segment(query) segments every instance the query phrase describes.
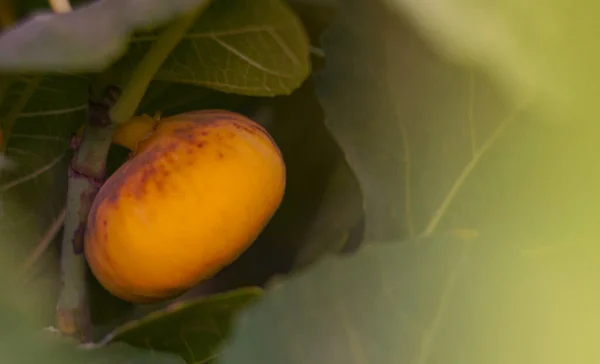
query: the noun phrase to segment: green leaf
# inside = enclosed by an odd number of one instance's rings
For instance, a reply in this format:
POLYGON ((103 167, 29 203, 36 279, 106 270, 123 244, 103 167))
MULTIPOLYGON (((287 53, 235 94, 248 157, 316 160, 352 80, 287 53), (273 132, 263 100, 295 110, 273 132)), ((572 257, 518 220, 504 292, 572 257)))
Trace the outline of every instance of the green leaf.
POLYGON ((595 96, 600 93, 600 84, 589 81, 600 76, 600 47, 595 36, 598 24, 596 15, 600 9, 600 4, 593 1, 584 1, 575 6, 567 0, 529 1, 525 4, 519 1, 457 0, 440 2, 404 0, 386 0, 391 9, 397 9, 407 16, 439 51, 459 62, 480 66, 492 75, 495 81, 503 86, 507 94, 518 100, 531 93, 538 100, 545 117, 553 121, 580 120, 596 122, 599 112, 595 96))
MULTIPOLYGON (((198 85, 225 92, 257 96, 270 96, 291 93, 304 81, 310 72, 309 47, 307 35, 300 21, 283 0, 219 0, 211 4, 201 16, 197 23, 167 59, 156 76, 156 80, 198 85)), ((133 37, 131 49, 116 67, 125 73, 134 67, 158 36, 157 32, 139 33, 133 37)))
POLYGON ((403 240, 419 235, 456 228, 483 231, 526 231, 533 236, 566 239, 580 229, 587 231, 594 228, 592 208, 600 202, 600 195, 594 186, 600 182, 600 171, 593 167, 592 155, 599 155, 600 127, 588 124, 553 124, 540 119, 524 105, 515 105, 505 99, 490 80, 473 70, 461 68, 439 57, 398 17, 378 2, 353 0, 340 7, 336 21, 324 35, 324 48, 327 58, 325 70, 318 75, 318 92, 327 116, 327 125, 345 153, 349 164, 357 175, 365 197, 366 240, 403 240))
POLYGON ((576 242, 565 244, 564 249, 536 256, 520 249, 524 241, 517 235, 492 236, 469 241, 449 236, 438 236, 409 242, 368 245, 352 257, 325 259, 303 272, 268 289, 263 299, 240 315, 231 338, 221 357, 220 364, 389 363, 424 364, 451 363, 471 364, 592 362, 599 352, 595 343, 600 316, 600 297, 591 278, 599 273, 598 248, 593 239, 586 239, 578 249, 576 242))
POLYGON ((482 150, 484 143, 505 127, 510 110, 493 94, 485 80, 477 79, 477 91, 469 89, 470 74, 438 59, 408 30, 382 7, 370 2, 352 1, 339 9, 337 20, 326 33, 323 41, 327 59, 325 70, 319 74, 318 89, 327 117, 327 125, 345 152, 348 162, 357 175, 366 200, 366 240, 393 240, 413 237, 425 230, 460 175, 482 150), (470 114, 469 106, 476 94, 484 92, 490 107, 482 114, 470 114))
POLYGON ((3 360, 16 364, 36 364, 41 362, 52 364, 101 364, 109 362, 115 364, 182 364, 186 361, 178 355, 138 348, 121 343, 115 344, 100 348, 89 348, 78 346, 78 342, 74 339, 64 338, 54 334, 44 332, 34 336, 18 336, 2 342, 0 349, 3 354, 3 360))
POLYGON ((153 115, 160 110, 163 116, 173 115, 191 110, 210 109, 220 109, 235 110, 245 103, 250 97, 237 94, 231 94, 225 93, 208 88, 194 85, 155 80, 150 85, 137 111, 137 114, 144 114, 153 115))
POLYGON ((189 363, 210 363, 218 356, 223 342, 229 334, 231 323, 236 314, 259 298, 262 293, 261 288, 246 288, 193 300, 174 303, 161 310, 156 311, 141 319, 129 322, 116 329, 105 337, 100 344, 104 345, 113 342, 125 342, 133 346, 179 354, 189 363))
POLYGON ((31 16, 17 26, 7 30, 0 35, 0 69, 13 72, 32 71, 44 72, 49 71, 90 72, 103 70, 126 52, 131 33, 137 30, 157 27, 188 11, 208 4, 211 0, 175 0, 167 2, 160 0, 147 1, 129 0, 98 0, 77 8, 73 12, 57 14, 50 12, 39 12, 31 16))
POLYGON ((0 218, 0 234, 3 244, 15 244, 20 248, 13 258, 19 262, 24 262, 24 255, 29 254, 34 247, 43 240, 51 225, 56 220, 65 204, 67 176, 67 167, 70 160, 69 145, 70 137, 85 120, 87 112, 87 94, 88 80, 82 77, 58 76, 14 76, 6 79, 5 93, 0 92, 0 118, 5 139, 4 144, 6 157, 10 158, 14 166, 0 172, 0 201, 2 202, 0 218))

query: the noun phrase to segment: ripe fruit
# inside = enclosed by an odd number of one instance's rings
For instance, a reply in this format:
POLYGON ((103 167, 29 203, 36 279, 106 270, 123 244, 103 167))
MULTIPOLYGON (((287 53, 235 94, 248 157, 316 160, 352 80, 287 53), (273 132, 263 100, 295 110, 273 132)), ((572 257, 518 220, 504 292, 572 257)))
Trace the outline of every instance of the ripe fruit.
POLYGON ((249 247, 276 211, 283 197, 285 186, 285 166, 278 147, 265 130, 256 123, 236 113, 219 110, 206 110, 186 113, 162 119, 153 134, 139 143, 131 158, 114 173, 101 188, 91 208, 85 234, 85 255, 93 273, 101 284, 114 295, 130 302, 145 303, 163 300, 182 293, 197 283, 208 278, 233 261, 249 247))

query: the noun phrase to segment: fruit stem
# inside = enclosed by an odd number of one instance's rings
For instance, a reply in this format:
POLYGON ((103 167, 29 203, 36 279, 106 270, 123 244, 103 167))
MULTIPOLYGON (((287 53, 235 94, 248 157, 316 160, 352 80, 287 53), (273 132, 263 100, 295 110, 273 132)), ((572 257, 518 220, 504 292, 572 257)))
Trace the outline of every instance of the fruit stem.
POLYGON ((108 111, 116 101, 118 94, 113 88, 107 88, 104 101, 96 102, 90 101, 88 113, 88 123, 85 129, 80 144, 77 136, 74 137, 74 146, 75 152, 69 170, 65 225, 63 235, 61 255, 61 283, 56 313, 56 326, 63 334, 78 337, 80 341, 85 342, 91 340, 92 326, 88 303, 87 284, 87 268, 83 248, 84 233, 88 215, 91 205, 104 180, 106 171, 106 161, 110 146, 114 128, 110 121, 108 111))
POLYGON ((184 36, 193 25, 199 16, 211 1, 207 0, 202 3, 199 7, 187 13, 179 18, 166 29, 152 46, 137 66, 124 88, 121 96, 118 101, 110 111, 110 116, 112 123, 117 125, 125 122, 133 117, 149 85, 164 61, 179 43, 184 36))

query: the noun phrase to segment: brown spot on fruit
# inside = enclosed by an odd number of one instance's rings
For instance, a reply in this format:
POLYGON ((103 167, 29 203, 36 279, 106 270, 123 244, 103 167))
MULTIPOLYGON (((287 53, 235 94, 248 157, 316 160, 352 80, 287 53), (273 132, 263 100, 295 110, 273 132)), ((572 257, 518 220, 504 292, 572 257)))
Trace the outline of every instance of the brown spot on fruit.
POLYGON ((257 131, 256 130, 252 128, 247 125, 238 123, 234 123, 232 124, 235 128, 240 129, 242 129, 249 133, 253 134, 257 131))
POLYGON ((155 184, 158 190, 160 191, 164 191, 164 185, 161 180, 157 180, 155 184))

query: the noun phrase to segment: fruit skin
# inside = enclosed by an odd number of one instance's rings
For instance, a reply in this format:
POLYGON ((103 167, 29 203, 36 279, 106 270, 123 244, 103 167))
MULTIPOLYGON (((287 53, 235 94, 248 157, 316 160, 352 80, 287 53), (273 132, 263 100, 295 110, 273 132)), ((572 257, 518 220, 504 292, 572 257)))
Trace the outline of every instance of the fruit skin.
POLYGON ((241 115, 224 110, 204 110, 177 115, 163 119, 150 137, 139 143, 131 158, 114 173, 101 188, 91 208, 86 229, 85 242, 85 256, 95 277, 113 295, 134 303, 151 303, 174 297, 213 275, 232 262, 250 246, 279 207, 285 191, 286 173, 284 161, 276 144, 261 126, 241 115))

